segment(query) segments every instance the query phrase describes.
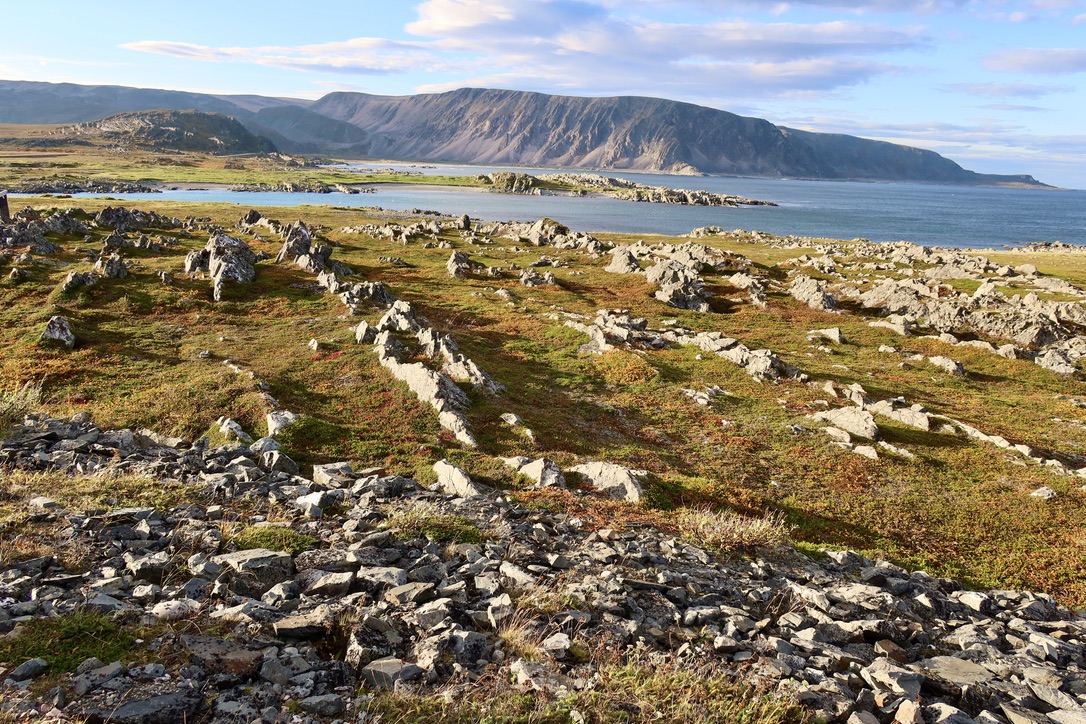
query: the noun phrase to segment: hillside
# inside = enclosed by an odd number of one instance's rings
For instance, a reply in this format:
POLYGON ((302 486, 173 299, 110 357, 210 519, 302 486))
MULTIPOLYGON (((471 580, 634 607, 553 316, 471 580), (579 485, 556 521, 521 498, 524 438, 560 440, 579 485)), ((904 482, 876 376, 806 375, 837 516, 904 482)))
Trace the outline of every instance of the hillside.
POLYGON ((298 106, 279 106, 262 109, 244 122, 247 128, 274 141, 279 150, 289 153, 335 153, 357 157, 366 156, 369 152, 368 134, 356 126, 321 115, 298 106))
POLYGON ((12 223, 0 226, 0 613, 0 665, 14 682, 0 697, 0 715, 30 722, 55 707, 76 720, 217 722, 276 709, 323 723, 366 715, 377 721, 746 721, 773 724, 872 721, 1074 722, 1083 703, 1086 585, 1086 453, 1082 366, 1086 353, 1086 269, 1082 250, 1053 245, 981 256, 953 250, 700 229, 685 237, 586 235, 547 218, 528 224, 314 205, 247 212, 225 204, 24 197, 12 223))
POLYGON ((0 107, 0 123, 38 124, 87 122, 124 112, 152 109, 197 110, 234 116, 256 134, 269 136, 283 151, 427 162, 528 165, 580 169, 605 169, 828 179, 888 180, 993 185, 1003 184, 1044 186, 1030 176, 977 174, 932 151, 836 134, 821 134, 779 127, 763 119, 744 117, 720 110, 662 99, 637 97, 587 98, 504 90, 462 89, 445 93, 392 97, 340 92, 328 94, 317 102, 246 95, 215 95, 118 87, 0 81, 7 102, 0 107))
POLYGON ((265 153, 277 151, 276 146, 268 139, 253 133, 235 119, 221 114, 194 111, 151 110, 120 114, 100 120, 59 129, 53 135, 73 138, 89 142, 98 142, 150 151, 181 151, 222 155, 265 153))
POLYGON ((933 152, 848 136, 810 133, 778 127, 762 119, 744 117, 715 109, 661 99, 636 97, 584 98, 502 90, 462 89, 446 93, 398 97, 373 96, 355 93, 330 93, 311 106, 309 110, 356 125, 371 134, 370 156, 415 160, 654 171, 827 179, 909 180, 977 184, 1000 183, 1038 183, 1030 178, 978 175, 933 152))
POLYGON ((101 85, 92 86, 63 83, 0 80, 0 91, 6 100, 0 107, 0 123, 37 124, 55 124, 88 122, 123 113, 156 109, 193 110, 237 116, 247 116, 264 108, 285 105, 307 106, 308 101, 296 99, 283 99, 253 95, 219 95, 101 85))

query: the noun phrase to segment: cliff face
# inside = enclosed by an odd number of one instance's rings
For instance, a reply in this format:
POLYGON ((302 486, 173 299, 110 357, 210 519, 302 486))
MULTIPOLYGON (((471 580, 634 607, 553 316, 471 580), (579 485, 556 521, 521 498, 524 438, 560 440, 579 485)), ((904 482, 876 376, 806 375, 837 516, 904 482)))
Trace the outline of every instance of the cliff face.
POLYGON ((693 172, 799 178, 936 181, 958 183, 1038 183, 1029 177, 1001 177, 976 174, 931 151, 836 134, 820 134, 779 127, 767 121, 685 103, 644 97, 582 98, 503 90, 465 89, 440 94, 388 97, 351 93, 331 93, 310 107, 311 111, 355 125, 370 133, 370 155, 401 159, 677 172, 693 172))

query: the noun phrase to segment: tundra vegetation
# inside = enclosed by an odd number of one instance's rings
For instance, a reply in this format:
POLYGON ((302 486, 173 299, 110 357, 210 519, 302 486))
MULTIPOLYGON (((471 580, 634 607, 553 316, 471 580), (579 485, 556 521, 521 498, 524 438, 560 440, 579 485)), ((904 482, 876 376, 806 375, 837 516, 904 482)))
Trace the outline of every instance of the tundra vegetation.
MULTIPOLYGON (((1086 286, 1086 254, 1046 248, 976 254, 709 229, 692 238, 572 233, 550 220, 518 225, 321 206, 263 208, 257 215, 231 205, 41 196, 12 198, 19 221, 44 224, 40 242, 14 243, 0 255, 0 425, 29 435, 22 418, 78 419, 99 429, 141 431, 217 449, 270 435, 299 476, 334 481, 298 497, 248 497, 204 483, 210 477, 154 478, 136 463, 107 477, 50 470, 18 452, 0 475, 0 560, 5 568, 54 556, 71 573, 101 565, 58 511, 78 511, 85 521, 123 508, 157 512, 164 524, 196 505, 227 570, 243 552, 281 551, 298 562, 344 542, 415 549, 436 559, 474 561, 519 535, 502 511, 512 506, 530 521, 561 515, 561 525, 604 547, 654 529, 664 552, 695 546, 738 566, 755 566, 772 553, 816 567, 829 556, 842 566, 854 555, 957 580, 971 589, 1044 591, 1065 607, 1086 607, 1085 403, 1075 343, 1086 286), (487 499, 485 513, 434 499, 400 506, 396 495, 429 487, 458 499, 487 499), (412 372, 436 367, 461 380, 427 398, 412 372), (71 345, 41 339, 58 316, 75 336, 71 345), (1053 322, 1039 330, 1006 321, 1032 309, 1053 322), (892 297, 914 281, 927 289, 919 302, 892 297), (268 415, 285 409, 294 419, 279 431, 268 415), (304 228, 306 253, 283 254, 304 228), (246 254, 226 248, 220 234, 244 243, 246 254)), ((737 676, 727 656, 688 667, 576 637, 577 610, 590 605, 561 587, 502 602, 498 594, 481 614, 520 673, 467 673, 442 696, 398 686, 359 704, 381 721, 712 721, 802 721, 809 712, 769 692, 763 670, 737 676), (555 685, 537 667, 555 657, 593 668, 593 686, 555 685)), ((199 658, 199 609, 168 625, 86 612, 31 619, 0 644, 0 661, 10 668, 40 656, 49 673, 30 688, 41 695, 88 657, 151 662, 186 651, 199 658), (141 651, 137 640, 173 642, 168 651, 141 651), (139 655, 81 643, 108 639, 139 655)), ((144 182, 278 183, 288 177, 270 161, 207 159, 148 167, 147 158, 63 153, 3 159, 12 180, 40 180, 44 171, 144 182)), ((344 620, 327 620, 327 645, 338 652, 368 650, 344 620)), ((773 622, 799 606, 797 596, 760 609, 773 622)), ((303 699, 315 718, 343 713, 315 695, 303 699)), ((376 692, 386 683, 368 659, 358 666, 376 692)), ((170 564, 154 583, 162 591, 181 573, 170 564)), ((696 615, 683 629, 698 646, 696 615)), ((339 175, 319 172, 322 183, 344 183, 339 175)), ((369 578, 376 600, 387 594, 369 578)))

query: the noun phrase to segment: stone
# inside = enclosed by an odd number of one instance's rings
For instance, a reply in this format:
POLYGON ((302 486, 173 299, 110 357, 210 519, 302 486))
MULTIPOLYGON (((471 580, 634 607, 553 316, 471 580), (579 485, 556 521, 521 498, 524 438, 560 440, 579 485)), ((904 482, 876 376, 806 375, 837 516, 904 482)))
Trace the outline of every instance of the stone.
POLYGON ((964 370, 961 364, 954 360, 944 356, 928 357, 928 362, 954 376, 960 376, 964 375, 964 370))
POLYGON ((45 341, 53 341, 58 342, 68 349, 73 349, 76 343, 76 338, 67 319, 61 316, 54 315, 49 319, 44 330, 40 336, 40 340, 45 341))
POLYGON ((935 703, 924 708, 925 721, 931 724, 976 724, 975 720, 962 711, 948 704, 942 703, 935 703))
POLYGON ((229 580, 232 589, 239 593, 258 597, 275 585, 291 578, 294 573, 294 565, 289 553, 264 549, 251 549, 214 556, 212 561, 230 570, 229 580))
POLYGON ((371 662, 359 672, 361 677, 370 688, 378 690, 385 689, 392 689, 398 681, 410 681, 422 675, 424 670, 415 664, 406 663, 395 657, 386 657, 371 662))
POLYGON ((1052 720, 1042 714, 1030 710, 1020 706, 1008 703, 1002 703, 1000 706, 1003 714, 1011 724, 1051 724, 1052 720))
POLYGON ((605 269, 606 272, 621 274, 641 273, 642 270, 636 259, 629 251, 626 247, 619 246, 614 249, 612 253, 612 261, 605 269))
POLYGON ((201 604, 197 601, 189 599, 176 599, 161 602, 155 605, 151 610, 151 614, 160 621, 171 622, 182 620, 191 616, 198 612, 201 608, 201 604))
POLYGON ((196 713, 203 701, 201 690, 194 688, 179 688, 168 693, 161 693, 161 687, 149 683, 145 688, 134 688, 126 692, 123 701, 119 704, 114 700, 99 702, 95 700, 77 702, 66 709, 65 713, 88 721, 107 721, 111 724, 175 724, 179 722, 194 721, 196 713))
POLYGON ((857 407, 844 407, 819 413, 812 416, 816 419, 828 422, 834 426, 854 436, 870 440, 877 440, 880 433, 871 413, 857 407))
POLYGON ((360 568, 356 575, 358 580, 366 583, 375 588, 401 586, 407 584, 407 571, 401 568, 373 566, 375 567, 364 567, 360 568))
POLYGON ((511 675, 515 677, 518 685, 530 685, 532 689, 554 695, 559 694, 563 691, 572 688, 573 684, 572 680, 565 676, 548 670, 544 665, 527 661, 523 659, 518 659, 511 664, 509 670, 511 675))
POLYGON ((605 462, 594 461, 573 467, 571 471, 582 475, 593 487, 615 499, 635 503, 640 502, 643 494, 642 481, 648 472, 626 468, 622 466, 605 462))
POLYGON ((541 487, 565 487, 566 482, 560 468, 553 462, 546 458, 540 458, 521 467, 518 472, 532 480, 541 487))
POLYGON ((448 598, 440 598, 424 604, 417 609, 415 613, 416 620, 421 628, 428 631, 438 626, 448 619, 452 613, 452 601, 448 598))
POLYGON ((843 334, 839 327, 834 327, 830 328, 826 328, 813 330, 808 333, 809 336, 818 337, 828 340, 837 344, 843 344, 845 341, 843 334))
POLYGON ((334 717, 344 713, 347 707, 346 703, 341 696, 334 694, 325 694, 305 698, 298 702, 298 707, 308 713, 325 717, 334 717))
POLYGON ((42 658, 35 658, 23 662, 8 673, 6 677, 18 682, 24 681, 35 678, 44 673, 48 666, 48 662, 42 658))
POLYGON ((340 488, 349 487, 357 478, 349 462, 339 462, 314 465, 312 476, 313 482, 320 486, 331 488, 340 488))
POLYGON ((994 677, 993 673, 984 667, 969 660, 946 656, 938 656, 918 662, 918 666, 941 679, 948 681, 959 686, 972 685, 988 682, 994 677))
POLYGON ((250 676, 255 674, 263 658, 261 651, 249 649, 233 642, 211 636, 197 635, 185 635, 180 638, 181 646, 203 667, 209 671, 227 673, 242 676, 250 676))
POLYGON ((796 299, 802 302, 812 309, 824 311, 836 310, 837 306, 835 299, 827 292, 823 281, 800 274, 795 277, 789 288, 789 293, 796 299))
POLYGON ((293 413, 286 410, 277 410, 267 414, 266 418, 268 430, 268 436, 273 437, 288 426, 297 421, 297 416, 293 413))
POLYGON ((472 481, 465 471, 451 464, 446 459, 442 459, 433 465, 433 469, 438 478, 438 486, 445 494, 465 498, 485 495, 485 489, 472 481))
POLYGON ((922 674, 902 668, 893 664, 887 658, 880 658, 860 671, 861 676, 873 688, 906 696, 914 701, 919 695, 924 678, 922 674))
POLYGON ((1050 500, 1058 496, 1055 490, 1048 486, 1043 486, 1030 493, 1030 497, 1036 498, 1042 500, 1050 500))

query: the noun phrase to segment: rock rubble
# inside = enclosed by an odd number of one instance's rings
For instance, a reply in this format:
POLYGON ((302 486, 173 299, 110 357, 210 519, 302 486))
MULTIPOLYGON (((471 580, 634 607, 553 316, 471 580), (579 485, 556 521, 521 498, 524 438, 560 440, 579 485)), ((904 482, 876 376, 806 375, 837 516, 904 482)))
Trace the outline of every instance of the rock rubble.
MULTIPOLYGON (((592 686, 601 662, 570 656, 574 646, 603 643, 615 651, 664 656, 691 668, 707 662, 731 668, 804 705, 828 722, 1072 722, 1080 720, 1086 700, 1083 645, 1086 620, 1043 595, 1012 591, 967 591, 955 582, 839 551, 817 561, 786 549, 724 559, 689 541, 649 528, 590 531, 572 515, 525 509, 487 491, 446 461, 437 464, 437 493, 410 479, 336 463, 314 467, 311 479, 263 469, 255 445, 190 443, 151 433, 98 428, 84 415, 68 420, 33 416, 0 443, 0 461, 4 466, 95 475, 138 474, 188 483, 218 501, 159 511, 148 507, 72 512, 45 498, 27 503, 34 522, 64 528, 62 545, 81 545, 90 557, 84 573, 70 573, 53 555, 5 565, 0 577, 0 629, 14 631, 31 619, 94 609, 126 622, 171 621, 144 646, 151 663, 84 661, 76 672, 62 676, 56 695, 33 694, 29 684, 49 670, 44 659, 21 662, 6 673, 4 707, 13 715, 82 717, 137 722, 187 719, 286 721, 291 709, 315 721, 365 719, 366 692, 405 687, 435 692, 462 673, 494 672, 556 697, 592 686), (282 525, 314 542, 301 552, 233 548, 223 526, 241 504, 278 514, 282 525), (450 516, 480 533, 480 542, 449 544, 396 528, 407 514, 439 520, 450 516), (533 662, 520 657, 501 636, 514 616, 538 637, 533 662), (229 637, 205 632, 210 622, 233 630, 229 637), (338 648, 317 645, 331 636, 344 643, 338 648), (552 599, 563 603, 553 607, 531 603, 552 599)), ((581 474, 610 476, 605 464, 592 463, 581 474)))

